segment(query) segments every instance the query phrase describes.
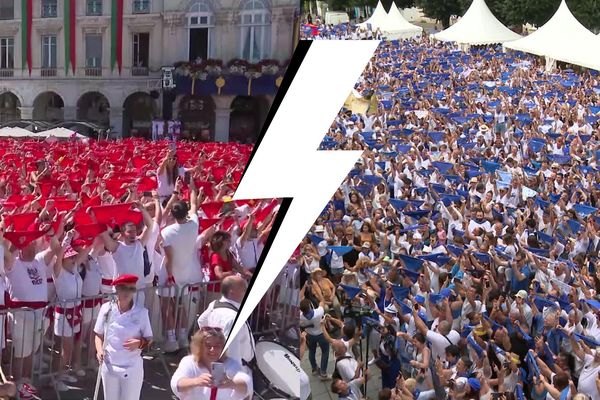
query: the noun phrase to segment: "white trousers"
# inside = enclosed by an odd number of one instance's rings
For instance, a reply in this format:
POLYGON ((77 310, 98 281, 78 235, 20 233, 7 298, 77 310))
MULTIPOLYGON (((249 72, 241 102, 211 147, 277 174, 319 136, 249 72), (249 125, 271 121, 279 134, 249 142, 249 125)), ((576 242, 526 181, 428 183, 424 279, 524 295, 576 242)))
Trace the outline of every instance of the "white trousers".
POLYGON ((103 363, 101 372, 104 396, 105 400, 139 400, 140 398, 144 374, 143 367, 143 361, 141 357, 133 366, 126 368, 121 368, 114 366, 107 366, 107 363, 103 363))

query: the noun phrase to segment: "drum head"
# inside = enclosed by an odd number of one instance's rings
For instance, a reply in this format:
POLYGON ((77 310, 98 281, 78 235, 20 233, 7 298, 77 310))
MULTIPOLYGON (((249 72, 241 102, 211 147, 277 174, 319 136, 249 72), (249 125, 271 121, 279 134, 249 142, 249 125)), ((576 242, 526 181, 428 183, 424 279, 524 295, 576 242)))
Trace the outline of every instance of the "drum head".
POLYGON ((292 377, 299 377, 302 371, 300 367, 300 361, 294 354, 281 344, 270 341, 260 341, 256 343, 256 363, 259 369, 267 380, 275 387, 287 394, 296 398, 300 398, 300 390, 299 379, 292 379, 292 377))

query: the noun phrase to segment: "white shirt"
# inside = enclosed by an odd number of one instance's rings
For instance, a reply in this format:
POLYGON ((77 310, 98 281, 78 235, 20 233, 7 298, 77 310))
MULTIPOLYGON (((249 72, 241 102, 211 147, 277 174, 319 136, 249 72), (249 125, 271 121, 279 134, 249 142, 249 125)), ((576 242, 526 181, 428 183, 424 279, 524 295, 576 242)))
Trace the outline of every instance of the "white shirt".
POLYGON ((105 355, 104 362, 110 365, 125 368, 135 365, 141 358, 141 350, 137 349, 132 351, 127 350, 123 345, 128 339, 141 337, 146 338, 152 338, 152 330, 147 309, 136 305, 131 309, 121 314, 116 301, 102 304, 94 328, 94 332, 99 335, 105 335, 105 325, 108 321, 108 326, 106 334, 104 338, 105 344, 105 355))
POLYGON ((150 264, 150 270, 148 274, 144 280, 146 284, 150 284, 153 282, 154 276, 159 267, 155 263, 152 255, 154 251, 158 238, 160 234, 160 228, 157 223, 153 220, 151 231, 146 246, 148 253, 150 264))
POLYGON ((86 270, 85 277, 83 280, 82 289, 82 296, 97 296, 101 291, 101 284, 102 274, 100 269, 99 264, 94 258, 90 257, 88 261, 89 263, 89 269, 86 270))
MULTIPOLYGON (((168 179, 166 174, 167 170, 166 167, 161 175, 159 174, 157 169, 157 192, 159 197, 167 197, 171 196, 175 188, 175 181, 169 184, 168 179)), ((179 166, 178 175, 182 178, 185 174, 185 168, 179 166)))
MULTIPOLYGON (((78 271, 71 272, 61 267, 61 270, 58 276, 53 278, 57 297, 59 301, 64 302, 67 300, 81 298, 82 296, 82 289, 83 281, 78 271)), ((60 306, 70 308, 78 306, 82 301, 75 302, 61 303, 60 306)))
POLYGON ((186 223, 182 224, 176 223, 168 226, 162 230, 163 244, 164 247, 171 247, 173 256, 172 265, 172 271, 175 282, 179 284, 189 284, 201 282, 203 278, 202 271, 196 245, 196 240, 198 236, 198 216, 192 215, 186 223))
POLYGON ((324 309, 321 307, 319 307, 315 309, 314 308, 312 317, 309 320, 302 312, 300 315, 300 327, 304 328, 308 335, 315 336, 323 334, 320 322, 324 315, 324 309))
POLYGON ((242 243, 241 237, 236 240, 235 245, 235 249, 239 257, 241 265, 245 268, 253 271, 256 267, 264 246, 262 242, 259 238, 248 239, 242 243))
MULTIPOLYGON (((222 329, 226 338, 232 329, 234 320, 237 315, 236 311, 225 307, 214 309, 216 300, 209 304, 206 310, 202 313, 198 319, 198 324, 200 328, 205 327, 217 327, 222 329)), ((235 339, 231 341, 230 345, 227 350, 227 356, 241 363, 243 359, 249 363, 254 357, 254 351, 255 345, 254 340, 247 322, 246 326, 240 330, 235 339)), ((229 303, 239 310, 240 304, 223 296, 218 302, 229 303)))
POLYGON ((579 378, 578 387, 578 392, 587 394, 593 399, 599 399, 600 397, 595 381, 597 376, 600 371, 600 364, 593 366, 594 360, 594 356, 586 354, 584 360, 584 366, 582 370, 579 378))
POLYGON ((35 256, 34 261, 26 262, 17 257, 14 261, 12 268, 6 272, 7 290, 10 296, 11 300, 15 301, 38 302, 44 302, 48 301, 48 287, 46 275, 47 267, 44 261, 44 253, 39 253, 35 256))
POLYGON ((133 244, 129 245, 124 242, 120 241, 118 247, 112 255, 115 263, 115 276, 119 276, 125 274, 131 274, 136 276, 139 278, 136 284, 137 289, 145 288, 144 273, 144 260, 143 255, 144 249, 140 240, 136 240, 133 244))
POLYGON ((460 334, 455 330, 451 330, 447 336, 445 336, 437 332, 429 330, 426 336, 427 340, 431 343, 432 357, 434 359, 441 358, 439 359, 444 359, 445 355, 445 349, 451 344, 455 345, 459 342, 460 338, 460 334))
MULTIPOLYGON (((171 388, 174 394, 181 400, 209 400, 211 396, 211 387, 195 387, 182 392, 178 390, 178 382, 183 378, 194 378, 211 372, 205 367, 199 365, 194 359, 194 355, 187 355, 181 361, 171 380, 171 388)), ((226 376, 233 380, 243 379, 248 388, 252 387, 251 377, 243 371, 240 364, 228 356, 223 362, 225 369, 226 376)), ((251 394, 249 390, 245 392, 239 392, 232 389, 225 388, 221 389, 217 389, 216 400, 241 400, 247 397, 251 394)))

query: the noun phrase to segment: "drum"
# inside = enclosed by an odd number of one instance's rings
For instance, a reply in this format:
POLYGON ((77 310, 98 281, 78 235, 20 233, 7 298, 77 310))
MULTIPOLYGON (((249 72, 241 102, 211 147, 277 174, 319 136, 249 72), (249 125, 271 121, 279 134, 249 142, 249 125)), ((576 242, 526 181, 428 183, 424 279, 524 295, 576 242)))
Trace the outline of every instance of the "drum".
POLYGON ((294 353, 284 346, 274 341, 268 340, 261 340, 256 343, 255 352, 255 358, 251 364, 253 375, 255 394, 263 400, 273 400, 282 398, 287 399, 299 399, 301 394, 299 380, 293 377, 299 377, 302 372, 300 365, 300 361, 294 353))

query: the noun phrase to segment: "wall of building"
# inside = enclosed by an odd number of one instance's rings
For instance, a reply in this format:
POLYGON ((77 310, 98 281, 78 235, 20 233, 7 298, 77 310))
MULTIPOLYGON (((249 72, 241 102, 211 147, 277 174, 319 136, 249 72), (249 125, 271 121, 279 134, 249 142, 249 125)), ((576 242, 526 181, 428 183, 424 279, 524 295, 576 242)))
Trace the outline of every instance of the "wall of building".
MULTIPOLYGON (((188 30, 186 14, 194 0, 152 0, 149 14, 132 14, 132 0, 125 0, 123 24, 123 67, 121 73, 116 69, 111 68, 111 0, 104 0, 102 16, 86 16, 86 1, 76 0, 76 71, 65 70, 65 55, 64 0, 58 0, 58 18, 41 18, 41 0, 33 0, 32 49, 32 76, 22 63, 21 24, 21 0, 15 0, 14 20, 0 20, 0 37, 14 37, 14 69, 11 76, 3 74, 0 80, 0 93, 10 92, 18 97, 21 108, 21 119, 31 118, 35 98, 44 92, 51 91, 56 93, 64 100, 64 119, 75 119, 77 114, 77 103, 81 96, 89 92, 99 92, 107 99, 110 106, 110 123, 115 130, 122 131, 123 106, 127 97, 138 92, 147 93, 160 89, 161 67, 188 60, 188 30), (132 76, 133 50, 133 34, 142 32, 150 34, 149 72, 147 76, 132 76), (102 36, 102 63, 101 76, 86 76, 85 69, 85 34, 98 34, 102 36), (42 35, 57 35, 57 64, 56 77, 42 77, 42 35)), ((207 0, 215 16, 215 25, 211 30, 211 37, 214 41, 210 58, 221 59, 225 63, 241 56, 240 8, 245 0, 207 0)), ((267 58, 274 58, 283 63, 291 57, 293 46, 293 19, 297 0, 268 0, 267 4, 271 13, 271 50, 267 58)), ((218 108, 216 137, 225 141, 228 137, 227 110, 234 98, 217 99, 225 96, 213 96, 218 108)), ((160 117, 161 101, 157 98, 155 111, 160 117)))

